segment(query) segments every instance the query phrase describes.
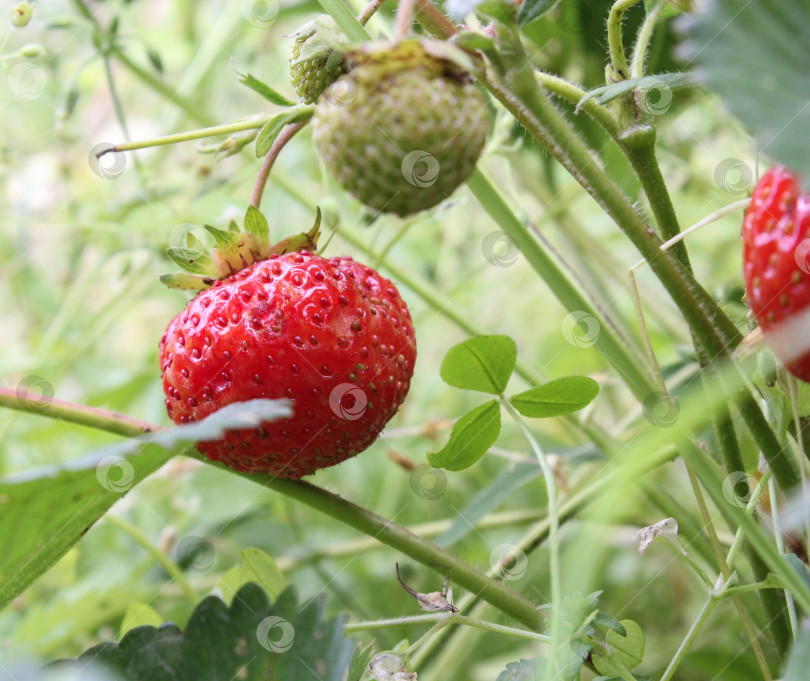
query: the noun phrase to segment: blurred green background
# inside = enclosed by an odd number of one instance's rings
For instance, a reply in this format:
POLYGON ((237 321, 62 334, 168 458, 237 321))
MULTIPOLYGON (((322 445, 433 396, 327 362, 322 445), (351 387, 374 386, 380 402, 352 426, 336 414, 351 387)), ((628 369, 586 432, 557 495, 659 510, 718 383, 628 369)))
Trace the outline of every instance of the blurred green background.
MULTIPOLYGON (((0 315, 3 332, 0 371, 4 387, 35 383, 39 392, 167 424, 157 362, 157 340, 189 296, 160 286, 158 274, 175 269, 163 252, 202 222, 221 226, 244 213, 259 166, 252 149, 219 161, 192 142, 95 160, 91 152, 102 144, 149 138, 275 110, 238 81, 234 66, 293 96, 288 80, 289 34, 319 10, 315 2, 113 1, 87 3, 95 20, 89 21, 75 2, 40 0, 28 27, 11 29, 9 1, 0 6, 0 152, 0 315), (40 58, 13 56, 28 43, 44 46, 40 58)), ((323 173, 307 128, 282 151, 261 204, 276 238, 310 227, 318 204, 338 230, 325 253, 348 254, 379 269, 398 284, 413 313, 419 355, 409 398, 382 438, 361 456, 315 475, 314 482, 407 526, 448 519, 467 532, 449 549, 482 570, 499 560, 498 547, 514 544, 526 529, 525 520, 478 531, 465 525, 474 496, 530 458, 526 443, 508 421, 495 451, 464 473, 429 472, 424 453, 441 446, 451 421, 479 402, 477 397, 442 384, 437 371, 447 349, 467 336, 448 316, 448 311, 484 333, 505 333, 517 340, 520 361, 538 381, 581 372, 599 380, 603 392, 582 418, 595 420, 620 441, 631 437, 641 410, 570 318, 464 188, 442 206, 407 222, 387 216, 374 220, 323 173), (439 310, 414 289, 430 290, 439 310)), ((395 580, 394 562, 399 559, 407 582, 424 592, 440 588, 438 577, 324 516, 227 474, 177 459, 122 499, 112 510, 183 567, 200 598, 211 592, 245 547, 259 547, 277 559, 304 597, 326 593, 327 610, 366 620, 415 613, 417 607, 395 580), (313 559, 317 551, 338 547, 341 556, 313 559)), ((103 519, 63 560, 0 614, 0 652, 49 658, 74 656, 92 644, 117 637, 130 602, 149 603, 165 620, 183 624, 194 606, 131 535, 103 519)), ((638 338, 625 272, 640 258, 591 199, 501 110, 483 162, 520 217, 528 220, 567 264, 569 275, 638 338)), ((656 546, 640 559, 630 539, 637 528, 665 517, 636 486, 628 488, 618 523, 601 526, 590 518, 563 527, 564 552, 585 532, 601 537, 591 554, 566 557, 583 568, 580 584, 574 570, 565 591, 604 589, 602 609, 643 624, 648 642, 643 673, 664 667, 705 597, 694 578, 666 549, 656 546)), ((675 92, 659 118, 659 156, 684 227, 746 195, 754 175, 754 151, 746 135, 705 90, 675 92)), ((606 2, 566 0, 528 31, 537 66, 594 88, 604 82, 606 2)), ((4 410, 0 414, 2 476, 74 458, 117 438, 82 427, 4 410)), ((688 238, 697 276, 744 326, 739 239, 739 212, 688 238)), ((723 604, 680 673, 683 679, 748 679, 756 668, 730 604, 723 604)), ((687 379, 696 370, 686 328, 648 269, 638 273, 653 344, 666 372, 687 379)), ((530 645, 476 631, 465 632, 463 654, 442 661, 445 678, 493 680, 507 662, 536 654, 530 645)), ((547 452, 561 456, 570 483, 598 474, 601 453, 573 436, 558 419, 532 423, 547 452)), ((561 103, 628 193, 637 192, 629 168, 599 130, 561 103)), ((539 603, 548 600, 546 555, 541 547, 511 584, 539 603)), ((546 496, 541 478, 535 477, 486 512, 543 511, 546 496)), ((681 465, 671 464, 646 480, 676 498, 689 499, 681 465)), ((675 69, 675 38, 667 27, 654 42, 652 71, 675 69)), ((375 637, 381 649, 421 633, 421 627, 383 630, 375 637)), ((386 8, 368 24, 374 35, 390 35, 392 11, 386 8)), ((627 13, 630 32, 643 15, 639 6, 627 13)), ((526 386, 515 376, 512 391, 526 386)))

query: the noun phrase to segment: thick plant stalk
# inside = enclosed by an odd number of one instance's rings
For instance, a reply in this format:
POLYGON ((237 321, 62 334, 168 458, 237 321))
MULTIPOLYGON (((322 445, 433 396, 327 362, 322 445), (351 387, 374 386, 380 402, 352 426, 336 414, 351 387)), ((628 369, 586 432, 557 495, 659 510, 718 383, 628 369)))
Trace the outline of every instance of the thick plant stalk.
MULTIPOLYGON (((536 631, 540 620, 539 613, 530 601, 452 555, 390 520, 381 517, 333 493, 301 480, 289 480, 262 474, 238 473, 208 459, 193 449, 188 455, 198 460, 237 475, 299 501, 386 544, 443 575, 493 605, 506 614, 536 631)), ((0 387, 0 406, 85 425, 128 437, 132 437, 157 430, 159 426, 145 423, 108 411, 60 401, 27 396, 23 400, 12 390, 0 387)))

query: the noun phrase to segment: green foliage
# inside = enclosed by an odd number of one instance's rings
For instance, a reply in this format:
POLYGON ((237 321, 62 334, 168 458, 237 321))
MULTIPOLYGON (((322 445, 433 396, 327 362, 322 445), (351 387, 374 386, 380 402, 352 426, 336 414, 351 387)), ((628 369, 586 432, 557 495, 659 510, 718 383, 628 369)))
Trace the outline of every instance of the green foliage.
POLYGON ((215 597, 206 598, 197 607, 183 631, 170 624, 161 627, 143 626, 128 632, 119 643, 106 643, 89 649, 75 661, 58 662, 60 669, 79 675, 73 678, 84 679, 83 670, 89 662, 124 681, 189 681, 202 678, 292 681, 304 678, 314 667, 323 681, 342 681, 351 660, 354 644, 343 638, 341 619, 325 619, 322 602, 316 600, 300 605, 293 590, 284 591, 273 604, 262 589, 254 584, 247 584, 239 590, 230 607, 215 597))
POLYGON ((514 368, 517 354, 517 346, 511 338, 501 335, 476 337, 454 346, 446 354, 441 367, 441 377, 448 384, 454 387, 499 395, 504 391, 514 368))
POLYGON ((635 622, 631 620, 622 620, 621 624, 626 632, 620 633, 612 629, 607 632, 606 641, 607 655, 594 652, 592 659, 595 667, 601 674, 609 676, 622 676, 619 665, 630 672, 642 662, 644 653, 644 637, 641 627, 635 622))
POLYGON ((500 403, 496 400, 491 400, 476 408, 460 418, 454 425, 449 441, 440 451, 428 454, 428 460, 434 467, 457 471, 464 470, 478 461, 497 440, 500 430, 500 403))
POLYGON ((810 6, 803 0, 770 0, 752 3, 741 0, 716 1, 708 2, 705 11, 686 17, 682 27, 688 39, 684 44, 685 53, 694 64, 702 81, 721 96, 728 107, 753 134, 762 153, 800 173, 806 186, 810 183, 810 157, 807 132, 810 127, 810 111, 807 106, 807 93, 810 89, 810 74, 805 66, 810 60, 810 6))
POLYGON ((562 378, 543 384, 514 396, 509 399, 512 404, 522 415, 532 418, 545 418, 570 414, 583 408, 592 402, 599 393, 599 384, 592 379, 582 376, 571 376, 562 378))
POLYGON ((218 439, 225 430, 255 426, 290 414, 286 401, 255 400, 247 403, 234 403, 197 423, 169 428, 97 450, 67 465, 40 469, 0 482, 0 500, 4 506, 0 518, 0 544, 3 548, 0 564, 0 605, 6 604, 66 553, 109 508, 132 488, 189 445, 201 440, 218 439))

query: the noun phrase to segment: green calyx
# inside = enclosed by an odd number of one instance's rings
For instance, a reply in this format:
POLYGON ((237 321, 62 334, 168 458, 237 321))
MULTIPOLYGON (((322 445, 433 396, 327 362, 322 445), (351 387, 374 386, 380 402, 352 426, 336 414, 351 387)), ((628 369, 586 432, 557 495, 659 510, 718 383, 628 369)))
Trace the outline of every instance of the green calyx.
POLYGON ((263 214, 251 205, 247 210, 244 221, 244 231, 240 231, 235 221, 231 221, 228 230, 221 230, 209 225, 203 225, 203 229, 214 241, 214 246, 208 252, 200 239, 189 233, 185 234, 183 245, 169 247, 166 252, 169 258, 186 271, 161 275, 160 281, 169 288, 197 290, 205 290, 218 280, 227 278, 257 262, 268 259, 272 256, 303 250, 315 252, 320 231, 321 214, 318 208, 313 227, 307 232, 287 237, 274 244, 270 240, 269 224, 263 214))
POLYGON ((472 81, 469 72, 473 65, 470 56, 459 48, 447 42, 428 39, 411 38, 396 42, 383 41, 367 43, 355 50, 347 51, 346 60, 350 63, 353 74, 374 82, 378 82, 399 72, 417 69, 425 69, 427 78, 447 77, 466 82, 472 81))
POLYGON ((344 58, 348 45, 348 39, 329 15, 320 15, 301 27, 292 35, 294 42, 290 61, 291 81, 300 99, 305 103, 314 103, 323 90, 348 69, 344 58))

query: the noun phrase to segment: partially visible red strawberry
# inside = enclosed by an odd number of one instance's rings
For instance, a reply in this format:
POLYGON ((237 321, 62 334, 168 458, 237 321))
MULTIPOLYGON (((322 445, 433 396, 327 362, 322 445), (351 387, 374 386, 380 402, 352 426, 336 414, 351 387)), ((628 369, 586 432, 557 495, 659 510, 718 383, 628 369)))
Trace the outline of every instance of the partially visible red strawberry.
POLYGON ((755 190, 744 220, 742 233, 744 246, 744 273, 748 303, 762 329, 763 335, 774 353, 791 373, 802 380, 810 382, 810 340, 805 319, 810 311, 810 220, 810 196, 801 194, 798 176, 781 166, 774 166, 762 177, 755 190))
MULTIPOLYGON (((219 441, 198 443, 198 449, 208 457, 241 471, 264 472, 287 478, 298 478, 356 455, 371 445, 407 395, 415 361, 416 347, 409 311, 393 284, 372 269, 345 257, 323 258, 305 251, 270 255, 212 284, 189 302, 184 311, 170 323, 160 343, 160 359, 167 411, 176 424, 200 420, 226 405, 258 398, 291 400, 294 416, 247 430, 230 431, 219 441)), ((242 235, 235 235, 243 257, 249 258, 242 235)), ((226 264, 227 249, 213 259, 226 264)), ((214 232, 224 244, 230 233, 214 232)))

